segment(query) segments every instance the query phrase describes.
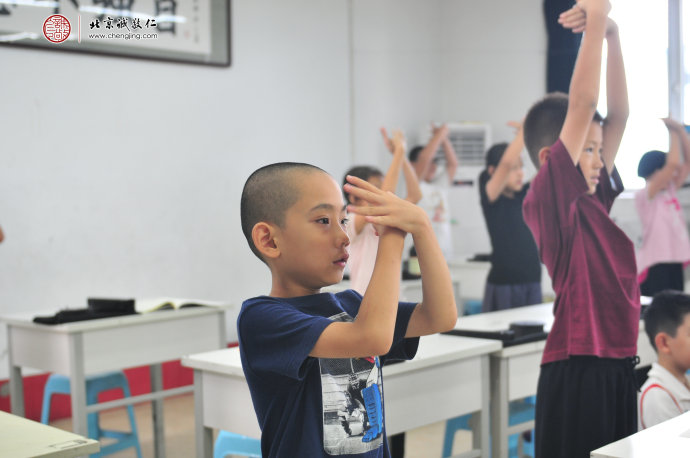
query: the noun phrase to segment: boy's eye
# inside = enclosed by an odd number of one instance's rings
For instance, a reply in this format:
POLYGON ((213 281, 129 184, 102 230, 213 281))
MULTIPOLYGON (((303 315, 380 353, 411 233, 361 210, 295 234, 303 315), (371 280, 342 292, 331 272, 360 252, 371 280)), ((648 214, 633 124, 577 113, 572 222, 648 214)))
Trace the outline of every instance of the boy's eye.
POLYGON ((317 223, 322 224, 329 224, 329 218, 325 217, 324 217, 316 220, 317 223))
POLYGON ((343 218, 341 221, 341 225, 345 226, 350 222, 349 218, 343 218))

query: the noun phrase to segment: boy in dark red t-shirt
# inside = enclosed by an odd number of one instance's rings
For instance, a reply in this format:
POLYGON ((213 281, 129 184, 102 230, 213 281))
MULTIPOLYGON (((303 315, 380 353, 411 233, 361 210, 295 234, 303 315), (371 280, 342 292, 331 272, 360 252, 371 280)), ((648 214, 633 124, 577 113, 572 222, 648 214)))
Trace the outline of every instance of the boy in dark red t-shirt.
POLYGON ((637 427, 636 404, 636 385, 633 368, 639 322, 639 293, 633 244, 608 216, 611 206, 623 187, 614 162, 628 116, 627 88, 617 25, 607 17, 610 6, 608 0, 584 0, 560 16, 559 23, 575 32, 585 31, 570 86, 570 94, 549 94, 531 108, 524 122, 525 143, 532 159, 539 170, 524 201, 524 217, 537 243, 542 261, 550 272, 556 294, 554 323, 545 347, 537 392, 536 425, 536 457, 588 457, 591 451, 635 432, 637 427), (608 45, 607 70, 607 118, 596 114, 604 37, 608 45))

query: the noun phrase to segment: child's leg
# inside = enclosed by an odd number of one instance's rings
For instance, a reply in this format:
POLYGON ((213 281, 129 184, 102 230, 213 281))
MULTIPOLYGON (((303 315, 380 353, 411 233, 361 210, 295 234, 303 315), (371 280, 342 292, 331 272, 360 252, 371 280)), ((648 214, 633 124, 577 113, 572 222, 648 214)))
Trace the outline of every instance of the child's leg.
POLYGON ((587 356, 575 356, 567 360, 543 365, 540 376, 537 396, 536 419, 536 457, 562 457, 585 458, 590 456, 590 451, 634 433, 637 429, 637 412, 636 408, 637 388, 632 364, 629 359, 610 359, 587 356))

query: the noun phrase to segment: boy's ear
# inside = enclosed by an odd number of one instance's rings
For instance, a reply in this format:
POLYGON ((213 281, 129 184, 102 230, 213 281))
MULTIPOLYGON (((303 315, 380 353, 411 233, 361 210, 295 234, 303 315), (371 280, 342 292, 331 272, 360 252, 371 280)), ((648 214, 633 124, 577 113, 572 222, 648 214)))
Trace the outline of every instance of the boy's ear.
POLYGON ((670 337, 666 332, 660 332, 656 334, 654 341, 658 353, 670 353, 669 342, 670 337))
POLYGON ((539 152, 538 154, 539 164, 541 166, 545 164, 547 159, 550 154, 550 148, 548 147, 543 147, 539 152))
POLYGON ((276 227, 271 224, 264 222, 259 222, 254 225, 251 234, 253 243, 262 256, 266 258, 272 259, 276 258, 280 255, 280 251, 276 244, 274 239, 276 230, 276 227))

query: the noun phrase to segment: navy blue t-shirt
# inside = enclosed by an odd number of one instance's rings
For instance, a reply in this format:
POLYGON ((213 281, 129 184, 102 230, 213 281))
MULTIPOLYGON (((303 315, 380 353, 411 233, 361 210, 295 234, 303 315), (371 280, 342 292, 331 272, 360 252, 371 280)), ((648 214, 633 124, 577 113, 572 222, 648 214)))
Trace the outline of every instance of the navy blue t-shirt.
POLYGON ((416 304, 400 302, 398 309, 393 344, 389 353, 381 357, 336 359, 316 358, 308 356, 324 329, 334 321, 352 321, 357 315, 362 297, 352 289, 335 294, 327 293, 291 298, 255 297, 244 302, 237 321, 241 360, 262 434, 261 444, 263 458, 281 457, 388 457, 389 453, 385 434, 381 367, 386 360, 410 359, 416 354, 419 338, 404 339, 410 317, 416 304))

